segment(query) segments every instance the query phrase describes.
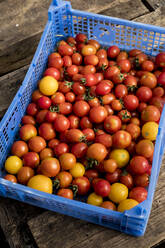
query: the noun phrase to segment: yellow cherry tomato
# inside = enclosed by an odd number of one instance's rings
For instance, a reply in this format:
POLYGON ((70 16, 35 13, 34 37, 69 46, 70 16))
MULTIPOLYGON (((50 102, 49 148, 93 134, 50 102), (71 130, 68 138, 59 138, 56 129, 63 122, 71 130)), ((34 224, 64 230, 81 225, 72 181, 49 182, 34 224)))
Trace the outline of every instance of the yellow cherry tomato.
POLYGON ((81 52, 83 56, 92 55, 96 54, 96 50, 97 51, 95 46, 91 45, 85 45, 85 47, 84 45, 81 51, 81 52))
POLYGON ((85 166, 84 168, 83 164, 79 163, 76 163, 72 169, 70 169, 70 172, 71 174, 74 178, 83 176, 85 172, 85 166))
POLYGON ((35 175, 37 176, 33 176, 28 182, 27 186, 34 189, 48 193, 52 194, 53 189, 53 185, 51 179, 46 176, 42 175, 35 175))
POLYGON ((103 202, 103 198, 100 196, 94 193, 92 193, 88 196, 87 203, 89 204, 97 206, 101 206, 101 205, 103 202))
POLYGON ((111 185, 111 190, 109 196, 108 196, 110 200, 116 203, 119 203, 124 200, 127 199, 128 195, 128 189, 124 184, 120 183, 115 183, 111 185))
POLYGON ((156 140, 156 138, 158 131, 158 124, 155 122, 148 122, 144 124, 142 128, 142 135, 144 138, 152 141, 156 140))
POLYGON ((121 168, 127 165, 130 159, 130 156, 127 150, 123 149, 114 149, 110 154, 110 158, 114 159, 117 163, 118 167, 121 168))
POLYGON ((123 211, 128 210, 134 207, 139 204, 136 200, 132 199, 126 199, 121 202, 120 203, 118 206, 117 210, 120 212, 125 212, 123 211))
POLYGON ((13 174, 17 174, 20 169, 22 168, 23 164, 22 160, 17 156, 12 156, 8 157, 5 163, 5 168, 8 173, 13 174))
POLYGON ((39 83, 39 89, 41 93, 47 96, 49 96, 55 94, 56 90, 57 92, 58 87, 58 83, 56 79, 50 76, 46 76, 42 78, 39 83))

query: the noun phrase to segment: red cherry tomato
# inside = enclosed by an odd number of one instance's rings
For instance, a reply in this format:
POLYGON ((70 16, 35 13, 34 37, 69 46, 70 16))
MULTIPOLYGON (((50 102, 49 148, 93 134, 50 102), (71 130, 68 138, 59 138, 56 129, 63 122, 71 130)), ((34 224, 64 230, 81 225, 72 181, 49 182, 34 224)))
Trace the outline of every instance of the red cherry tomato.
POLYGON ((95 91, 97 95, 104 95, 109 94, 111 90, 113 87, 113 83, 111 81, 107 80, 102 80, 101 82, 97 84, 96 89, 95 91))
POLYGON ((75 102, 75 104, 73 106, 73 112, 74 112, 76 116, 81 117, 82 117, 88 114, 88 113, 90 109, 90 108, 89 104, 85 101, 81 101, 83 100, 75 102))
POLYGON ((49 67, 49 68, 45 70, 44 75, 45 76, 51 76, 57 80, 61 79, 60 78, 60 71, 58 69, 53 67, 49 67))
POLYGON ((90 188, 90 183, 87 177, 81 176, 83 177, 78 177, 73 180, 72 185, 77 185, 78 189, 78 195, 83 195, 87 194, 90 188))
POLYGON ((118 47, 114 45, 114 46, 109 47, 107 51, 107 53, 108 57, 113 58, 115 58, 119 55, 120 51, 119 47, 118 47))
POLYGON ((124 105, 126 109, 130 111, 134 111, 138 106, 139 105, 139 101, 137 97, 134 95, 133 95, 129 94, 131 95, 126 95, 123 100, 124 100, 124 105))
POLYGON ((99 107, 95 107, 91 108, 89 115, 90 120, 95 123, 100 123, 104 121, 107 116, 107 112, 105 108, 102 106, 97 106, 99 107))
POLYGON ((82 142, 78 143, 77 143, 72 146, 71 153, 75 155, 77 159, 78 158, 82 158, 85 157, 88 147, 87 144, 86 144, 82 142))
POLYGON ((69 146, 65 143, 61 143, 57 145, 54 147, 54 152, 57 157, 58 157, 64 153, 68 153, 69 151, 69 146))
POLYGON ((136 95, 140 101, 145 102, 149 101, 152 97, 152 90, 148 87, 143 86, 141 87, 136 91, 136 95))
POLYGON ((38 111, 37 104, 33 103, 30 103, 27 107, 26 111, 28 115, 33 116, 35 116, 36 115, 38 111))
POLYGON ((48 109, 51 105, 51 99, 50 98, 46 96, 43 96, 39 98, 37 103, 39 107, 39 108, 44 109, 48 109))
POLYGON ((107 197, 109 195, 110 191, 110 185, 108 181, 103 179, 102 179, 98 181, 94 184, 94 190, 97 195, 101 195, 103 197, 107 197))
POLYGON ((104 122, 104 127, 106 131, 110 133, 114 133, 118 131, 121 127, 121 121, 119 117, 114 115, 113 115, 106 117, 106 118, 104 122))
POLYGON ((146 158, 142 156, 134 156, 131 161, 129 167, 129 171, 132 173, 130 174, 141 175, 147 172, 149 167, 149 164, 146 158))
POLYGON ((129 194, 129 198, 133 199, 139 202, 139 203, 142 202, 147 199, 147 194, 148 194, 147 190, 143 187, 136 187, 132 189, 129 194))
POLYGON ((69 123, 68 117, 67 119, 64 115, 58 114, 54 122, 54 126, 55 130, 59 132, 63 132, 68 129, 69 129, 70 125, 70 121, 69 123))

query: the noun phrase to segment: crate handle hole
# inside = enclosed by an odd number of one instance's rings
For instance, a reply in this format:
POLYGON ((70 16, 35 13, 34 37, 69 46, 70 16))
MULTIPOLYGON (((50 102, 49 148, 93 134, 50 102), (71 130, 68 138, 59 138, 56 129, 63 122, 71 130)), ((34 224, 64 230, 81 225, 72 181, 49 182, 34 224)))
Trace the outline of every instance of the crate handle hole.
POLYGON ((111 33, 107 30, 109 29, 104 28, 100 27, 102 28, 99 28, 99 30, 104 31, 98 36, 102 37, 106 34, 109 35, 111 33))

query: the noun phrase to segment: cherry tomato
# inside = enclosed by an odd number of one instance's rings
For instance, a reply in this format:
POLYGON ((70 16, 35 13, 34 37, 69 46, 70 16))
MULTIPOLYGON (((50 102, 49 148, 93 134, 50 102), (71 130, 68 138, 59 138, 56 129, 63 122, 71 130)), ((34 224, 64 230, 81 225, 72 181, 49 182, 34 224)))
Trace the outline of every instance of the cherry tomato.
POLYGON ((82 142, 85 138, 85 137, 82 131, 78 129, 69 129, 66 133, 66 138, 68 142, 73 143, 82 142))
POLYGON ((147 187, 149 184, 149 175, 146 173, 145 173, 141 175, 135 175, 134 180, 134 184, 137 186, 143 187, 147 187))
POLYGON ((80 125, 81 129, 90 128, 92 128, 92 124, 90 120, 87 116, 86 116, 82 117, 82 119, 80 121, 80 125))
POLYGON ((107 105, 110 104, 114 99, 115 101, 115 97, 114 94, 110 93, 108 94, 107 94, 101 97, 101 102, 103 105, 107 105))
POLYGON ((155 122, 159 120, 160 118, 160 113, 159 109, 155 106, 151 105, 149 105, 142 111, 141 116, 141 118, 142 120, 147 122, 151 121, 155 121, 155 122))
POLYGON ((89 181, 91 181, 95 178, 98 178, 99 175, 97 170, 93 169, 88 169, 90 170, 86 170, 85 174, 83 175, 89 179, 89 181))
POLYGON ((65 171, 60 172, 58 175, 57 175, 55 180, 54 183, 56 186, 56 188, 60 187, 61 188, 65 188, 69 187, 70 183, 71 185, 72 180, 72 176, 69 172, 65 171))
POLYGON ((129 146, 131 142, 132 139, 130 134, 127 131, 121 130, 119 131, 118 131, 113 135, 112 140, 113 146, 120 149, 123 149, 129 146))
POLYGON ((68 67, 72 65, 72 60, 70 56, 64 56, 63 59, 63 65, 64 67, 68 67))
POLYGON ((58 113, 51 111, 49 111, 46 113, 45 120, 50 123, 54 122, 55 118, 56 120, 57 114, 58 113))
POLYGON ((164 86, 165 84, 165 72, 163 72, 159 75, 158 79, 158 83, 164 86))
POLYGON ((19 134, 21 139, 25 141, 27 141, 31 138, 36 136, 37 134, 37 130, 34 125, 28 124, 26 124, 20 128, 19 134))
POLYGON ((45 76, 52 76, 53 77, 57 80, 61 79, 60 78, 60 72, 57 68, 51 67, 49 67, 49 68, 45 70, 44 75, 45 76))
POLYGON ((77 95, 81 95, 85 93, 85 89, 86 90, 84 85, 83 85, 79 82, 75 82, 72 87, 73 92, 77 95))
POLYGON ((130 192, 129 195, 130 198, 135 200, 139 202, 139 203, 142 202, 147 199, 147 194, 148 194, 147 190, 143 187, 137 187, 133 188, 130 192))
MULTIPOLYGON (((59 85, 59 89, 58 87, 59 92, 61 92, 65 94, 66 93, 71 91, 71 88, 73 83, 68 81, 63 81, 65 82, 60 82, 59 85)), ((64 100, 65 102, 65 97, 64 100)))
POLYGON ((85 166, 84 168, 83 164, 77 162, 71 170, 70 168, 70 171, 71 175, 75 178, 82 177, 84 175, 85 171, 85 166))
POLYGON ((35 104, 42 95, 43 97, 43 95, 39 90, 35 90, 32 94, 32 102, 35 102, 35 104))
POLYGON ((90 106, 91 107, 96 107, 100 106, 100 102, 98 98, 97 97, 93 98, 93 99, 88 101, 88 103, 90 106))
POLYGON ((100 206, 100 207, 105 208, 107 209, 116 211, 116 207, 115 204, 110 201, 104 201, 100 206))
POLYGON ((36 115, 38 111, 37 104, 35 103, 31 103, 27 106, 26 113, 31 116, 35 116, 36 115))
POLYGON ((3 178, 7 180, 12 182, 13 183, 17 183, 17 179, 14 175, 8 174, 3 177, 3 178))
POLYGON ((57 195, 62 197, 67 198, 72 200, 73 198, 73 193, 71 189, 63 188, 61 189, 59 189, 57 193, 57 195))
POLYGON ((26 185, 30 179, 31 178, 34 176, 34 170, 32 168, 28 167, 24 167, 26 166, 23 167, 19 170, 17 175, 17 179, 19 183, 24 184, 26 185))
POLYGON ((28 187, 38 190, 48 193, 52 194, 53 188, 52 182, 51 179, 43 175, 35 175, 37 176, 33 176, 32 179, 31 177, 27 184, 28 187))
POLYGON ((29 149, 34 152, 39 152, 45 148, 46 147, 46 143, 45 139, 39 136, 35 136, 35 137, 30 138, 28 142, 29 149))
POLYGON ((102 179, 98 181, 94 184, 94 190, 97 195, 101 195, 103 197, 107 197, 109 195, 110 191, 110 185, 108 181, 103 179, 102 179))
POLYGON ((21 120, 22 124, 30 124, 35 125, 36 123, 36 122, 33 116, 28 115, 24 115, 26 116, 23 116, 21 120))
POLYGON ((77 159, 78 158, 82 158, 85 157, 88 147, 87 144, 86 144, 82 142, 78 143, 77 143, 72 146, 71 153, 75 155, 77 159))
POLYGON ((109 47, 107 51, 107 53, 108 57, 113 58, 115 58, 119 55, 120 51, 119 47, 118 47, 114 45, 114 46, 109 47))
POLYGON ((117 62, 117 63, 120 68, 121 72, 124 73, 124 72, 128 73, 131 69, 131 64, 129 60, 128 59, 124 59, 117 62))
POLYGON ((59 159, 61 166, 63 170, 69 170, 73 168, 76 163, 76 157, 71 153, 65 153, 61 155, 60 155, 59 159))
POLYGON ((59 132, 63 132, 68 129, 69 129, 70 125, 70 123, 68 119, 69 118, 67 118, 63 115, 58 114, 57 117, 54 122, 54 129, 59 132))
POLYGON ((136 175, 141 175, 147 172, 148 168, 149 168, 149 164, 146 158, 142 156, 134 156, 131 161, 129 167, 130 172, 136 175))
POLYGON ((78 117, 74 115, 70 115, 68 118, 68 119, 70 122, 70 128, 73 129, 78 128, 79 127, 79 123, 80 121, 78 117))
MULTIPOLYGON (((162 97, 165 93, 164 89, 162 87, 158 86, 159 87, 154 88, 152 92, 153 93, 153 97, 154 96, 162 97)), ((159 83, 159 82, 158 81, 158 83, 159 83)))
POLYGON ((75 38, 76 42, 82 43, 80 42, 84 43, 87 42, 87 36, 84 34, 80 33, 78 34, 77 34, 75 38))
POLYGON ((142 85, 148 87, 151 89, 155 88, 157 84, 157 80, 156 76, 152 73, 150 72, 146 72, 140 79, 141 86, 142 85))
POLYGON ((118 67, 114 65, 115 66, 108 67, 106 70, 104 75, 106 79, 112 80, 114 75, 117 74, 121 73, 120 72, 119 68, 118 67))
POLYGON ((110 133, 114 133, 118 131, 121 127, 121 121, 119 117, 114 115, 113 115, 106 117, 106 119, 104 121, 104 127, 106 131, 110 133))
POLYGON ((141 64, 142 70, 151 72, 152 70, 153 72, 154 67, 154 63, 153 62, 149 60, 146 60, 141 64))
POLYGON ((56 145, 57 145, 61 142, 57 139, 51 139, 48 143, 48 147, 54 149, 56 145))
POLYGON ((145 158, 149 158, 153 155, 154 149, 154 145, 152 141, 143 139, 144 140, 140 140, 136 145, 136 152, 137 154, 145 157, 145 158))
POLYGON ((115 203, 119 203, 126 199, 127 199, 128 195, 128 189, 124 184, 120 183, 115 183, 111 185, 111 188, 109 196, 108 196, 110 200, 114 202, 115 203))
POLYGON ((129 55, 130 57, 134 57, 141 53, 142 53, 142 51, 138 49, 133 49, 129 51, 129 55))
POLYGON ((95 139, 96 144, 97 143, 101 143, 102 144, 107 148, 111 147, 112 145, 112 139, 111 135, 107 134, 100 134, 102 135, 97 135, 95 139))
POLYGON ((60 55, 65 56, 67 55, 70 56, 73 54, 73 48, 67 44, 65 45, 61 45, 61 43, 58 47, 58 51, 60 55))
POLYGON ((24 156, 28 151, 28 147, 26 143, 25 142, 20 140, 21 141, 15 141, 12 146, 11 151, 12 155, 14 155, 20 157, 24 156))
POLYGON ((91 145, 88 148, 87 153, 87 157, 91 159, 96 160, 99 162, 103 161, 105 158, 107 154, 107 150, 105 146, 99 143, 95 143, 91 145))
POLYGON ((164 68, 165 66, 165 52, 161 52, 163 53, 159 53, 156 57, 156 60, 155 61, 158 66, 159 67, 160 67, 164 68))
POLYGON ((118 111, 122 110, 123 106, 122 101, 117 99, 116 99, 111 102, 111 106, 114 111, 118 111))
POLYGON ((108 180, 110 183, 114 183, 119 181, 120 175, 122 172, 122 170, 121 169, 117 169, 112 173, 106 173, 105 177, 107 181, 108 180))
POLYGON ((40 110, 37 114, 35 118, 36 118, 36 122, 40 124, 45 121, 46 115, 48 111, 47 109, 42 109, 44 110, 40 110))
POLYGON ((99 60, 97 56, 93 54, 92 55, 88 55, 84 57, 84 63, 87 65, 92 65, 96 66, 98 64, 99 60))
POLYGON ((133 75, 129 75, 125 78, 124 83, 127 87, 128 91, 132 92, 136 89, 137 85, 137 81, 136 77, 132 76, 133 75))
POLYGON ((95 138, 95 134, 93 130, 94 129, 87 128, 85 129, 82 130, 82 131, 85 137, 85 140, 88 141, 93 141, 95 138))
POLYGON ((140 126, 140 120, 138 118, 134 117, 130 119, 130 123, 132 123, 136 125, 140 126))
POLYGON ((99 59, 106 58, 107 58, 107 53, 105 49, 99 49, 96 54, 99 59))
POLYGON ((95 75, 97 83, 96 84, 103 80, 104 78, 103 73, 99 72, 97 73, 95 73, 95 75))
POLYGON ((96 79, 95 74, 89 73, 91 74, 88 74, 84 75, 82 79, 81 78, 81 82, 85 84, 85 86, 92 86, 97 84, 97 80, 96 79))
POLYGON ((72 56, 72 62, 74 65, 78 65, 77 66, 82 64, 82 55, 78 53, 74 53, 72 56))
POLYGON ((43 160, 46 158, 51 157, 53 157, 54 154, 52 149, 50 148, 44 148, 40 153, 40 159, 43 160))
POLYGON ((77 65, 70 65, 72 66, 68 66, 66 70, 66 71, 68 74, 68 75, 72 77, 74 75, 78 73, 78 69, 77 65))
POLYGON ((128 57, 128 56, 127 52, 123 51, 121 51, 118 55, 116 59, 117 63, 118 62, 121 60, 129 58, 128 57))
POLYGON ((123 100, 124 100, 124 106, 125 106, 127 110, 132 111, 133 111, 138 107, 139 103, 139 101, 137 97, 133 95, 129 94, 131 95, 126 95, 123 100))
POLYGON ((32 169, 37 167, 38 166, 40 162, 40 158, 38 154, 39 153, 33 152, 30 152, 26 153, 23 157, 23 165, 29 167, 33 168, 32 169))
POLYGON ((95 91, 97 95, 104 95, 109 94, 111 90, 113 87, 113 83, 111 81, 107 80, 102 80, 101 82, 97 84, 96 89, 95 91))
POLYGON ((149 87, 143 86, 141 87, 136 91, 136 95, 140 101, 144 102, 148 102, 152 97, 152 91, 149 87))
POLYGON ((75 100, 75 94, 73 92, 69 92, 65 94, 65 100, 68 102, 73 103, 75 100))
POLYGON ((91 45, 86 45, 82 48, 81 52, 83 56, 92 55, 96 54, 96 50, 97 51, 95 46, 91 45))
POLYGON ((137 109, 140 113, 147 107, 147 104, 143 102, 139 103, 139 105, 137 109))
POLYGON ((73 106, 73 112, 74 112, 76 116, 81 117, 82 117, 88 114, 88 113, 90 109, 90 108, 89 104, 85 101, 80 100, 80 101, 75 102, 75 104, 73 106))
POLYGON ((51 96, 52 104, 57 105, 55 104, 59 104, 65 102, 65 98, 64 94, 60 92, 56 92, 55 94, 51 96))
POLYGON ((103 198, 95 193, 91 193, 88 197, 87 202, 89 204, 97 206, 101 206, 101 205, 103 202, 103 198))
POLYGON ((124 84, 120 84, 116 86, 115 91, 115 96, 118 98, 122 98, 128 94, 128 92, 127 88, 124 84))
POLYGON ((60 57, 54 57, 56 58, 49 59, 48 62, 48 67, 50 68, 54 67, 53 68, 59 69, 63 67, 63 59, 60 57))
POLYGON ((65 143, 61 143, 57 145, 54 147, 54 152, 57 157, 61 156, 62 154, 70 152, 69 151, 69 146, 65 143))
POLYGON ((114 171, 116 170, 118 166, 115 160, 113 159, 107 159, 109 160, 104 160, 103 164, 104 166, 104 171, 110 173, 116 172, 114 171))
POLYGON ((90 188, 90 183, 87 177, 81 176, 83 177, 78 177, 73 180, 72 185, 77 185, 78 189, 78 195, 83 195, 87 194, 90 188))
POLYGON ((128 189, 131 189, 133 186, 133 177, 131 176, 132 175, 127 172, 128 171, 123 171, 120 175, 120 178, 119 179, 122 184, 126 185, 128 189))
POLYGON ((39 135, 45 139, 46 140, 50 140, 56 137, 56 132, 55 132, 52 124, 50 123, 42 123, 39 128, 38 131, 39 131, 39 135))
POLYGON ((91 108, 91 109, 89 113, 89 117, 92 122, 96 123, 100 123, 104 121, 107 116, 107 112, 105 108, 102 106, 97 106, 99 107, 95 107, 91 108))
POLYGON ((51 105, 51 99, 50 98, 46 96, 43 96, 39 98, 37 103, 39 107, 39 108, 44 109, 49 109, 49 108, 51 105))
POLYGON ((136 67, 139 67, 142 63, 148 59, 146 54, 145 54, 141 52, 142 53, 137 54, 134 61, 136 67))
POLYGON ((107 69, 108 65, 108 59, 106 58, 100 58, 97 66, 100 70, 105 71, 103 70, 107 69))
POLYGON ((140 135, 140 133, 141 131, 139 126, 132 123, 131 123, 127 125, 125 130, 129 133, 130 133, 131 136, 133 140, 136 140, 140 135))
POLYGON ((91 65, 85 65, 82 69, 81 73, 84 75, 89 74, 95 74, 96 72, 96 70, 95 66, 91 65))

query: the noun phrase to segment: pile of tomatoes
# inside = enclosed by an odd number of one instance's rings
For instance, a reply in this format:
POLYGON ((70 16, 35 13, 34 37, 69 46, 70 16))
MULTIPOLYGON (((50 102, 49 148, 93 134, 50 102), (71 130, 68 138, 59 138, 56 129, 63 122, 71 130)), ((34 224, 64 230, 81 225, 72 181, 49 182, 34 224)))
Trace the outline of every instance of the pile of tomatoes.
POLYGON ((21 139, 14 142, 11 149, 11 154, 4 163, 7 174, 3 177, 15 183, 19 183, 38 190, 72 199, 77 196, 86 196, 87 203, 105 208, 122 212, 133 207, 147 198, 147 188, 151 171, 154 148, 160 117, 165 100, 164 94, 165 80, 165 53, 160 53, 155 58, 149 57, 137 48, 128 52, 122 51, 115 45, 104 50, 96 40, 87 40, 86 34, 77 34, 75 38, 69 37, 66 41, 62 40, 58 43, 57 50, 48 56, 48 67, 45 71, 42 78, 38 83, 38 88, 33 92, 31 103, 27 106, 26 113, 23 117, 19 134, 21 139))

